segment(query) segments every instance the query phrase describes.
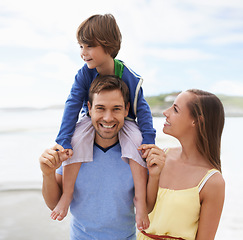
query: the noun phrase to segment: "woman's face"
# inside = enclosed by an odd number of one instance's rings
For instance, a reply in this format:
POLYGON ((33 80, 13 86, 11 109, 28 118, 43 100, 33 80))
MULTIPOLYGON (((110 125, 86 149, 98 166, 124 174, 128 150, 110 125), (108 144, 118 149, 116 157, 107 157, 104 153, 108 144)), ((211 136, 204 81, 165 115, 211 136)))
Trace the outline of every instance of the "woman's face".
POLYGON ((165 115, 166 119, 163 130, 164 133, 172 136, 180 140, 184 138, 190 134, 192 134, 192 131, 195 131, 195 123, 190 113, 187 103, 193 100, 193 94, 188 92, 181 92, 177 97, 174 102, 172 106, 163 112, 164 116, 165 115))

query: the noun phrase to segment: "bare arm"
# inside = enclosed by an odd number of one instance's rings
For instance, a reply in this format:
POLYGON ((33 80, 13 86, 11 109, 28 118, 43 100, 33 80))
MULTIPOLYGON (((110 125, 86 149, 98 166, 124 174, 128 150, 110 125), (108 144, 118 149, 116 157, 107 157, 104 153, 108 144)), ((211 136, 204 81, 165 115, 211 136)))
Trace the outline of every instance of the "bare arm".
POLYGON ((165 160, 165 155, 164 151, 155 145, 151 144, 143 144, 139 149, 143 151, 144 152, 143 157, 146 158, 147 165, 149 172, 149 176, 147 186, 147 207, 149 214, 153 209, 156 201, 159 184, 160 174, 164 166, 165 160))
POLYGON ((41 170, 43 175, 43 182, 42 193, 45 201, 48 207, 52 210, 57 204, 61 196, 62 192, 62 179, 61 175, 57 174, 56 173, 56 169, 60 167, 62 163, 62 161, 60 160, 58 152, 56 150, 64 151, 64 149, 58 144, 53 147, 54 148, 48 149, 43 153, 39 159, 40 165, 41 170))
POLYGON ((202 240, 206 239, 209 240, 213 240, 217 231, 218 226, 220 219, 223 207, 225 194, 225 183, 222 177, 222 175, 217 173, 209 179, 205 186, 203 188, 200 194, 201 204, 201 208, 199 224, 196 240, 202 240))

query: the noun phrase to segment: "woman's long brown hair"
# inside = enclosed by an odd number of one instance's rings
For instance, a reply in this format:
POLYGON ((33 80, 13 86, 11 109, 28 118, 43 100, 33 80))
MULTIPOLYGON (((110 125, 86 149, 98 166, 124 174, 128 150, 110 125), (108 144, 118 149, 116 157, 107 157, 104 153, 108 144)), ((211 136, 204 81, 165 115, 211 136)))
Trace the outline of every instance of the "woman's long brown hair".
POLYGON ((197 124, 197 129, 198 133, 196 142, 198 150, 204 157, 208 159, 211 164, 217 169, 221 172, 221 161, 220 157, 221 149, 221 138, 225 120, 225 116, 224 109, 222 103, 217 96, 211 93, 204 91, 196 89, 191 89, 186 91, 191 93, 195 96, 192 101, 188 102, 188 106, 192 116, 195 120, 197 124))

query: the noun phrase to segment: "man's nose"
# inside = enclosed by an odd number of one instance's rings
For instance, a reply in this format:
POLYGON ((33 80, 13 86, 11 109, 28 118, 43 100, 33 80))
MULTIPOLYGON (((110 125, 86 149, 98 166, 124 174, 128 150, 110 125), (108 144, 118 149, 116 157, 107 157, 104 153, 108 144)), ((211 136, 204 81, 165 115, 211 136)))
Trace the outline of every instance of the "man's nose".
POLYGON ((105 111, 104 115, 103 116, 103 120, 107 122, 109 122, 113 121, 113 116, 112 111, 105 111))

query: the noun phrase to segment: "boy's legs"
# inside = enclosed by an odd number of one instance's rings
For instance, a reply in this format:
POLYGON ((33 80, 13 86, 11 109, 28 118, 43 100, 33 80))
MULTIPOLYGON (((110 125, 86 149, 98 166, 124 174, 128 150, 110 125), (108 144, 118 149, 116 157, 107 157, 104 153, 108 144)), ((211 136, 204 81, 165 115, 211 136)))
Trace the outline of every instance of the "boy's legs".
POLYGON ((133 177, 135 189, 135 196, 134 201, 136 209, 136 218, 137 228, 140 230, 147 229, 149 226, 149 221, 146 202, 146 197, 147 175, 147 169, 143 167, 135 161, 131 159, 129 159, 129 163, 133 177))
POLYGON ((77 162, 79 163, 74 163, 67 165, 63 167, 62 184, 63 192, 61 197, 57 205, 54 209, 51 214, 51 218, 55 221, 56 219, 60 221, 67 215, 68 209, 73 197, 74 186, 76 181, 77 176, 81 165, 81 162, 77 162))

